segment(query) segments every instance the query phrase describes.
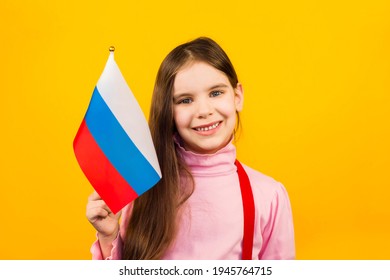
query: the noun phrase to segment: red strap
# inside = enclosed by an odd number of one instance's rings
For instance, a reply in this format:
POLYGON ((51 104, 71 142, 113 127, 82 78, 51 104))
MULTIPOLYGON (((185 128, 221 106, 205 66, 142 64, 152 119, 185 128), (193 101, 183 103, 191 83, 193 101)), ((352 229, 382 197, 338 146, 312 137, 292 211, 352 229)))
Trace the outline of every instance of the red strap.
POLYGON ((240 184, 242 199, 243 203, 244 221, 244 228, 243 245, 242 260, 252 260, 252 256, 254 233, 255 211, 253 195, 252 190, 249 179, 245 171, 240 162, 236 159, 235 164, 236 166, 240 184))

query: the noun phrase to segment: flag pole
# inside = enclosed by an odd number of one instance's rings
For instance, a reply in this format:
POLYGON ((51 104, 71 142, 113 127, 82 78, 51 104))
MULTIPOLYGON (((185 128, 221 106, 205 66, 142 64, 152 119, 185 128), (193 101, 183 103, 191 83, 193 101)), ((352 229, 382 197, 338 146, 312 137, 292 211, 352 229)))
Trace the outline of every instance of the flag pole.
POLYGON ((110 46, 109 49, 110 53, 113 53, 115 51, 115 47, 114 46, 110 46))

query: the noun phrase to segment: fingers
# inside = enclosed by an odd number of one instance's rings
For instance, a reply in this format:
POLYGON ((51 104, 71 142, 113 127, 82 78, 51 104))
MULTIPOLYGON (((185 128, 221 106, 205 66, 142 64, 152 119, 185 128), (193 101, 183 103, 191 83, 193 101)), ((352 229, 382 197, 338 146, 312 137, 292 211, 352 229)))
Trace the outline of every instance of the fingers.
POLYGON ((100 209, 104 209, 109 215, 112 212, 103 200, 99 199, 100 200, 92 200, 88 201, 87 206, 87 211, 90 210, 97 208, 100 209))
POLYGON ((113 218, 118 221, 121 215, 121 211, 120 211, 114 215, 111 210, 107 205, 101 198, 98 193, 95 191, 88 197, 88 201, 86 209, 86 215, 88 220, 93 224, 98 221, 104 219, 108 217, 113 218))
POLYGON ((92 223, 99 219, 106 218, 109 214, 109 212, 105 209, 101 207, 95 207, 87 209, 86 215, 88 220, 92 223))

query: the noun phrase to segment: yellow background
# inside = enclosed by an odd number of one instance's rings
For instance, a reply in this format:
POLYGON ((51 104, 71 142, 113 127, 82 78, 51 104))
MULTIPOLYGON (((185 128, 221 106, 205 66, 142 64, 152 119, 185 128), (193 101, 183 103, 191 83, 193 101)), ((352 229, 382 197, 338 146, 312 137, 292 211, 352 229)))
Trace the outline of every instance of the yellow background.
POLYGON ((93 190, 76 162, 71 144, 86 111, 94 87, 104 67, 110 45, 116 45, 116 61, 144 111, 148 115, 153 84, 158 67, 165 55, 176 45, 203 35, 212 37, 227 51, 235 66, 245 90, 245 104, 242 116, 243 132, 238 143, 238 153, 241 161, 281 181, 288 189, 293 209, 298 259, 390 259, 390 185, 389 181, 390 135, 389 129, 390 111, 390 1, 259 1, 255 0, 225 1, 196 0, 190 1, 75 1, 20 1, 2 0, 0 4, 0 24, 1 130, 0 259, 90 259, 89 247, 95 238, 94 230, 85 217, 86 198, 93 190))

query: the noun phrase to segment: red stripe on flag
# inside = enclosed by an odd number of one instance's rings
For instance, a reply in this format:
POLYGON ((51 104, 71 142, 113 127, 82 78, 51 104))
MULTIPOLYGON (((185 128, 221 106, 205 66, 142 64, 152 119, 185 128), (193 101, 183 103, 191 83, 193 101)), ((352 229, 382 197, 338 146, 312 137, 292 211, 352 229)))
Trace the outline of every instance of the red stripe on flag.
POLYGON ((121 210, 126 205, 137 197, 138 195, 133 189, 109 161, 95 141, 86 124, 84 119, 78 131, 73 144, 75 154, 81 168, 88 179, 96 191, 105 202, 114 214, 121 210))

